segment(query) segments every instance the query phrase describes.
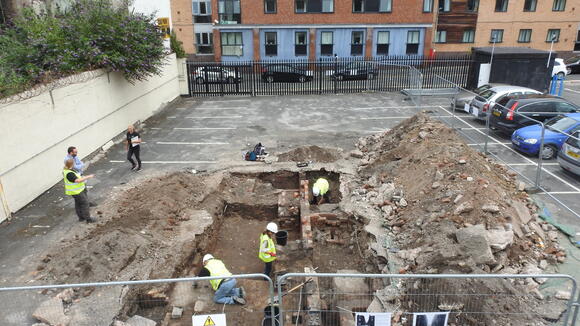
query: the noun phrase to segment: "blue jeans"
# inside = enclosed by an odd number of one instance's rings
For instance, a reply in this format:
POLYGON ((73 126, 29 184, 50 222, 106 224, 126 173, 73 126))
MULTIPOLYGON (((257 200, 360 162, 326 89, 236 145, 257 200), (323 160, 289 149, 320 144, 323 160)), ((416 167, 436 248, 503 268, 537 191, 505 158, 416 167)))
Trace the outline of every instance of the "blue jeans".
POLYGON ((236 288, 237 283, 235 279, 228 279, 223 281, 222 281, 213 298, 215 303, 226 304, 235 304, 235 303, 232 297, 235 296, 240 296, 241 294, 240 288, 236 288))

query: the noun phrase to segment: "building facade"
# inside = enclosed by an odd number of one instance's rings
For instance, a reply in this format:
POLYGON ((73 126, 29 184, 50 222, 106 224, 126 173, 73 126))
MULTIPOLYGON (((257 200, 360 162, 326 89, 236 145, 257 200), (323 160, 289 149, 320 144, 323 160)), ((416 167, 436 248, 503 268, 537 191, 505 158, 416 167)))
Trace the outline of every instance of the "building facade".
POLYGON ((196 9, 210 17, 208 23, 195 24, 194 29, 199 38, 197 50, 213 51, 213 58, 217 61, 316 59, 328 57, 377 57, 389 55, 424 55, 430 48, 434 13, 423 11, 423 0, 415 0, 403 2, 388 0, 204 0, 193 0, 194 18, 196 9))
POLYGON ((435 31, 433 47, 439 52, 467 52, 473 47, 496 46, 519 47, 528 47, 543 50, 549 50, 553 45, 553 50, 560 53, 567 53, 580 50, 580 0, 461 0, 457 1, 445 0, 437 0, 437 27, 435 31))

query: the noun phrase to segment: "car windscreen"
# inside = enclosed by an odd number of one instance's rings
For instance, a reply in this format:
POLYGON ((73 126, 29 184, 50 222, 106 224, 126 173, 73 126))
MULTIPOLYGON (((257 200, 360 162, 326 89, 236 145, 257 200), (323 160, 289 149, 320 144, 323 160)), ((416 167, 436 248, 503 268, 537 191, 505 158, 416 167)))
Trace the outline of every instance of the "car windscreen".
POLYGON ((476 94, 480 94, 487 90, 491 88, 491 85, 487 84, 485 84, 475 89, 474 92, 476 94))
POLYGON ((496 94, 496 92, 490 89, 483 92, 479 95, 477 97, 478 100, 484 102, 488 100, 496 94))
POLYGON ((566 142, 569 145, 573 146, 577 148, 580 148, 580 133, 576 132, 578 133, 573 134, 572 136, 576 137, 575 138, 569 137, 566 142))
POLYGON ((564 131, 578 123, 578 121, 572 118, 564 116, 558 116, 546 121, 545 125, 551 128, 552 129, 560 131, 564 131))
POLYGON ((575 63, 579 61, 580 61, 580 56, 574 56, 576 57, 572 57, 565 60, 563 61, 567 64, 575 63))

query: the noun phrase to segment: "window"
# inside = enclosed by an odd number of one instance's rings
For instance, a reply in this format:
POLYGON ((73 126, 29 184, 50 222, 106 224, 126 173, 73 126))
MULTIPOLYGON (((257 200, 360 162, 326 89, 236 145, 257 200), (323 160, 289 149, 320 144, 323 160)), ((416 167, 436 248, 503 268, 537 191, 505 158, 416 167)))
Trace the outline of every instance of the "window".
POLYGON ((362 56, 363 54, 364 40, 364 32, 360 31, 353 31, 351 35, 351 56, 362 56))
POLYGON ((276 13, 277 9, 277 1, 275 0, 264 0, 264 13, 276 13))
POLYGON ((307 56, 307 32, 295 32, 295 56, 307 56))
POLYGON ((446 43, 446 41, 447 31, 441 30, 436 32, 435 43, 446 43))
POLYGON ((277 33, 275 32, 265 32, 265 52, 266 56, 277 56, 277 33))
POLYGON ((330 13, 334 12, 334 0, 295 0, 295 13, 330 13))
POLYGON ((552 10, 555 11, 564 11, 565 9, 566 4, 566 0, 554 0, 552 10))
POLYGON ((194 21, 194 23, 211 23, 211 1, 193 1, 192 4, 192 9, 194 21))
POLYGON ((478 12, 479 0, 468 0, 467 3, 467 10, 471 12, 478 12))
POLYGON ((391 32, 385 31, 379 31, 377 34, 377 55, 388 55, 389 53, 390 33, 391 32))
POLYGON ((392 0, 353 0, 353 12, 356 13, 382 12, 392 12, 392 0))
POLYGON ((508 8, 508 0, 496 0, 495 9, 496 12, 506 12, 508 8))
POLYGON ((408 31, 407 36, 406 54, 418 54, 420 32, 418 31, 408 31))
POLYGON ((432 12, 433 10, 433 0, 423 0, 423 12, 432 12))
POLYGON ((528 43, 531 41, 531 37, 532 31, 531 29, 520 29, 518 38, 518 42, 521 43, 528 43))
POLYGON ((525 0, 524 4, 524 8, 523 11, 526 12, 535 12, 536 10, 537 4, 537 0, 525 0))
POLYGON ((504 30, 502 29, 492 29, 491 32, 490 39, 490 43, 499 43, 503 42, 503 36, 504 30))
POLYGON ((218 5, 219 20, 220 24, 241 24, 240 5, 240 0, 219 0, 218 5))
POLYGON ((196 47, 196 49, 198 54, 209 54, 213 53, 213 33, 209 32, 210 33, 195 33, 196 47))
POLYGON ((558 42, 559 40, 560 33, 560 29, 549 29, 547 33, 546 43, 547 42, 558 42))
POLYGON ((333 55, 333 32, 321 32, 321 52, 320 50, 321 55, 329 56, 333 55))
POLYGON ((462 42, 465 43, 473 43, 474 41, 475 31, 471 29, 463 31, 463 35, 462 42))
POLYGON ((221 40, 222 56, 242 56, 243 52, 242 33, 240 32, 223 32, 219 35, 221 35, 221 40))
POLYGON ((563 102, 556 102, 554 104, 558 113, 564 113, 564 114, 577 112, 578 109, 574 106, 570 104, 563 102))
POLYGON ((439 12, 449 12, 451 9, 451 0, 439 0, 439 4, 438 8, 439 12))

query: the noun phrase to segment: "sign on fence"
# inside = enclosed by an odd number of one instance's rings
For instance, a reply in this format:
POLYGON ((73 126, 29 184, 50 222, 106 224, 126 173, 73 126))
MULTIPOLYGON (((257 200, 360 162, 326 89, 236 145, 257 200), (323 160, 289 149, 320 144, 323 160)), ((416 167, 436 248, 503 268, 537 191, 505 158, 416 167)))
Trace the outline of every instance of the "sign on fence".
POLYGON ((392 314, 390 313, 356 313, 356 326, 391 326, 391 320, 392 314))
POLYGON ((224 314, 214 314, 210 315, 196 315, 192 316, 192 325, 195 326, 226 326, 226 315, 224 314))

